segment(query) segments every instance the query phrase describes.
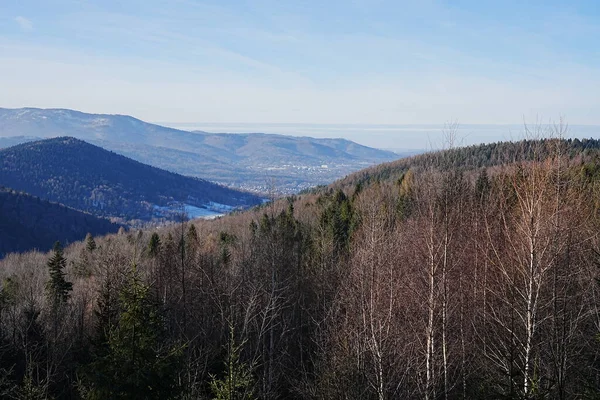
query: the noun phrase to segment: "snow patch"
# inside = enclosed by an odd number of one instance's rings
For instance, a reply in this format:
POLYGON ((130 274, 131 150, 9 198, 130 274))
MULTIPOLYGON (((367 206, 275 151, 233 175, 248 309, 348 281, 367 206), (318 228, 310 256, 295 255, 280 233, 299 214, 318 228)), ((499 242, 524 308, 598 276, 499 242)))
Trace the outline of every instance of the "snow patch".
POLYGON ((212 219, 220 217, 233 210, 234 208, 226 205, 210 202, 209 204, 199 207, 188 204, 176 203, 172 203, 166 206, 162 206, 154 205, 153 208, 155 217, 173 217, 179 215, 183 210, 189 219, 194 219, 198 218, 203 219, 212 219))

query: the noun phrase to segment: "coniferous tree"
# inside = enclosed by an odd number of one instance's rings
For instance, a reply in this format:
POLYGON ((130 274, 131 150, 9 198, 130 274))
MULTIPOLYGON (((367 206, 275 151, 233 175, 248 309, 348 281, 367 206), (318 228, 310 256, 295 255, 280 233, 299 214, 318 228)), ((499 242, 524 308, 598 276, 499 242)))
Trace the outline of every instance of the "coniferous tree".
POLYGON ((150 241, 148 247, 148 252, 150 256, 154 258, 155 257, 159 254, 161 247, 161 242, 158 233, 154 232, 151 236, 150 241))
POLYGON ((39 319, 41 312, 39 306, 30 300, 22 311, 19 342, 20 347, 19 350, 23 358, 21 367, 23 371, 21 386, 19 389, 19 399, 40 399, 47 392, 43 389, 47 386, 48 382, 45 378, 46 372, 45 368, 48 358, 48 335, 39 319))
POLYGON ((199 243, 199 238, 197 230, 194 224, 190 223, 188 230, 186 234, 185 242, 186 246, 186 253, 191 253, 198 247, 199 243))
POLYGON ((127 282, 120 291, 119 302, 120 309, 116 323, 107 333, 104 351, 88 367, 85 373, 87 386, 86 390, 88 399, 129 399, 133 398, 154 399, 168 399, 175 398, 179 391, 177 377, 181 355, 181 347, 168 342, 163 319, 157 304, 151 300, 148 286, 143 283, 134 267, 127 282))
POLYGON ((245 343, 236 344, 233 324, 229 326, 230 335, 227 347, 227 358, 225 364, 225 376, 219 380, 214 376, 209 384, 214 395, 214 400, 250 400, 254 398, 253 391, 254 380, 252 374, 252 367, 248 365, 240 360, 240 353, 245 343))
POLYGON ((66 280, 64 270, 66 266, 66 260, 63 255, 63 250, 60 242, 55 242, 53 253, 47 264, 49 270, 50 278, 46 285, 46 290, 48 298, 54 306, 66 303, 70 296, 70 292, 72 291, 72 283, 66 280))
POLYGON ((400 219, 406 219, 411 213, 414 205, 413 197, 414 175, 411 169, 405 173, 398 179, 397 183, 399 187, 399 194, 396 207, 397 212, 400 219))
POLYGON ((89 252, 93 252, 96 248, 97 246, 93 236, 91 233, 87 233, 85 241, 86 241, 86 248, 89 252))
POLYGON ((352 206, 351 200, 345 195, 343 191, 339 190, 332 195, 319 200, 326 205, 320 217, 319 223, 323 232, 333 240, 333 249, 334 257, 336 258, 347 252, 350 241, 351 234, 358 224, 352 206))

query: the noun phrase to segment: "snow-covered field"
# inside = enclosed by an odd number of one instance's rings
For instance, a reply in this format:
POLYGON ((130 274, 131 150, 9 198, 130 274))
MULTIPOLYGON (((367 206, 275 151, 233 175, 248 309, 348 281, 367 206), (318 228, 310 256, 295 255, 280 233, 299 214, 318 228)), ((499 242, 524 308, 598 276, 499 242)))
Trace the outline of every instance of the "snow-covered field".
MULTIPOLYGON (((229 212, 233 211, 234 207, 218 203, 210 202, 203 207, 199 207, 188 204, 183 204, 183 209, 189 219, 194 219, 198 218, 205 219, 213 219, 224 215, 229 212)), ((156 216, 164 216, 182 213, 182 204, 178 203, 175 203, 168 206, 160 206, 154 205, 154 212, 156 216)))
POLYGON ((201 218, 204 219, 213 219, 224 215, 224 213, 213 210, 215 209, 202 208, 189 205, 185 204, 185 211, 189 219, 201 218))

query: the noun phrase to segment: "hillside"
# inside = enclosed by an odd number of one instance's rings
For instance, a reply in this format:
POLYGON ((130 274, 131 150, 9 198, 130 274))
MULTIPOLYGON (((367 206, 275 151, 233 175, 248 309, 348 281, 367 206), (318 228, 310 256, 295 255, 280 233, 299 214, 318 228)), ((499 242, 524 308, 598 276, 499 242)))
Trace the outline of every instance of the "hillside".
POLYGON ((47 138, 62 136, 71 136, 116 152, 141 162, 174 172, 198 177, 232 186, 264 192, 271 189, 269 181, 273 181, 279 192, 289 193, 320 184, 325 184, 368 166, 396 159, 401 156, 391 152, 371 148, 343 139, 321 139, 257 133, 241 134, 190 132, 147 123, 129 116, 92 114, 60 109, 0 109, 0 138, 23 136, 47 138))
POLYGON ((120 388, 120 398, 136 398, 155 381, 196 398, 214 398, 215 387, 235 375, 240 389, 258 398, 312 399, 403 399, 443 397, 472 399, 597 398, 599 394, 598 302, 600 243, 600 163, 596 141, 530 141, 454 149, 364 171, 355 178, 339 181, 321 191, 294 196, 212 221, 196 220, 130 234, 96 238, 98 248, 89 252, 83 242, 65 248, 65 277, 73 286, 70 299, 59 309, 43 293, 52 276, 40 265, 59 256, 35 253, 11 256, 0 262, 0 299, 6 299, 7 314, 21 317, 5 319, 0 337, 14 353, 0 353, 0 361, 15 368, 5 381, 19 388, 27 374, 26 362, 36 362, 42 373, 58 370, 64 373, 51 375, 49 392, 65 398, 76 395, 73 380, 93 388, 120 388), (31 350, 29 343, 10 333, 21 328, 23 318, 55 311, 59 318, 34 318, 38 343, 64 349, 65 358, 31 350), (127 340, 127 334, 106 336, 107 326, 121 333, 139 327, 140 341, 127 340), (62 321, 62 336, 53 336, 55 321, 62 321), (535 389, 522 384, 535 381, 535 389), (32 294, 41 301, 32 305, 32 294), (80 338, 99 338, 91 342, 80 338))
POLYGON ((11 252, 23 252, 35 249, 43 251, 51 249, 55 241, 59 241, 65 244, 82 240, 87 234, 100 235, 117 232, 119 225, 112 223, 106 219, 100 218, 31 196, 27 194, 0 187, 0 258, 11 252))
POLYGON ((176 202, 186 204, 191 207, 204 208, 216 203, 232 208, 252 206, 261 202, 260 197, 226 188, 201 179, 186 177, 143 164, 74 138, 63 137, 27 143, 0 150, 0 184, 77 209, 89 212, 99 216, 116 217, 126 220, 140 219, 146 221, 159 217, 169 218, 160 207, 170 207, 176 202))
POLYGON ((411 168, 432 168, 444 171, 455 170, 468 171, 497 166, 506 165, 523 161, 540 161, 552 156, 557 152, 570 159, 586 160, 597 154, 600 149, 600 140, 596 139, 556 139, 524 140, 512 142, 503 142, 475 145, 426 153, 404 158, 391 162, 378 165, 353 173, 342 179, 333 183, 332 187, 346 187, 398 177, 411 168))

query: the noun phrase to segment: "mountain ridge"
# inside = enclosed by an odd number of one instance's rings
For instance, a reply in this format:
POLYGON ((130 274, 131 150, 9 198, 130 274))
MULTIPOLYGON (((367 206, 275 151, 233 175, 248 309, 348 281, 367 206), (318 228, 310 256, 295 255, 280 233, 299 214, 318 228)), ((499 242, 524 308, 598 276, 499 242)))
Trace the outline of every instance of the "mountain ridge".
POLYGON ((444 149, 415 155, 369 167, 353 173, 333 182, 329 185, 314 189, 318 191, 328 187, 335 188, 347 187, 385 180, 395 177, 400 177, 410 169, 431 167, 441 171, 456 170, 463 172, 478 170, 517 163, 545 160, 552 155, 559 153, 571 160, 578 158, 581 163, 588 162, 595 157, 600 157, 600 139, 588 138, 544 138, 540 139, 524 139, 516 141, 503 141, 444 149))
POLYGON ((155 218, 156 207, 166 207, 175 203, 181 203, 196 207, 203 207, 211 202, 225 205, 232 208, 252 206, 261 202, 260 198, 254 195, 229 189, 198 178, 187 177, 138 162, 75 138, 68 136, 26 143, 0 150, 0 183, 17 190, 22 191, 100 216, 121 218, 125 220, 138 219, 148 221, 155 218))
POLYGON ((276 134, 254 133, 243 134, 233 133, 211 133, 200 131, 186 131, 146 122, 130 116, 119 114, 91 114, 65 109, 46 109, 32 108, 12 109, 0 108, 0 138, 23 136, 44 138, 70 136, 96 144, 144 163, 174 172, 199 177, 222 184, 259 192, 267 190, 265 179, 273 178, 279 182, 281 193, 292 193, 315 185, 327 183, 370 165, 393 160, 402 156, 392 152, 370 148, 345 139, 325 139, 306 136, 298 137, 276 134), (164 148, 170 149, 170 159, 164 160, 161 154, 164 148), (178 158, 186 161, 182 166, 178 158))

